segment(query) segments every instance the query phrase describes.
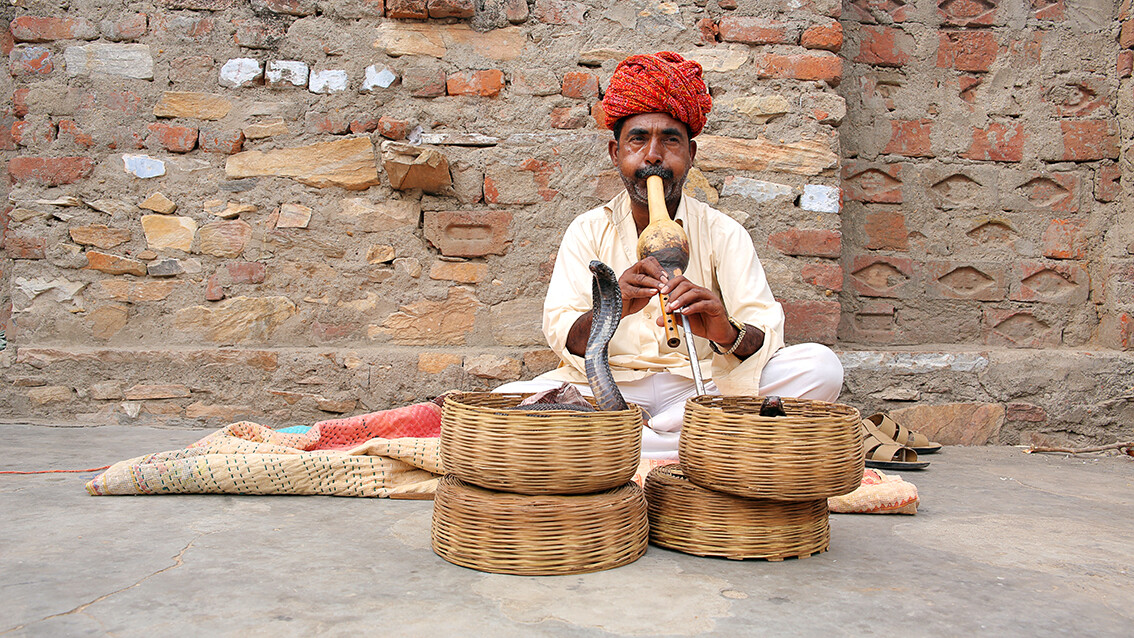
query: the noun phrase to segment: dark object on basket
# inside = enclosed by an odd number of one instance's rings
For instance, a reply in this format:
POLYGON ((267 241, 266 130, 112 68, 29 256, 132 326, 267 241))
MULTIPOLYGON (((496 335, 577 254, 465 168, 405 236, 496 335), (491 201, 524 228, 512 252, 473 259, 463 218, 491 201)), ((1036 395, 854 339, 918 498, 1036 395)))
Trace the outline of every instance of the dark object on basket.
POLYGON ((786 415, 781 397, 773 395, 769 395, 762 402, 759 414, 763 417, 778 417, 786 415))

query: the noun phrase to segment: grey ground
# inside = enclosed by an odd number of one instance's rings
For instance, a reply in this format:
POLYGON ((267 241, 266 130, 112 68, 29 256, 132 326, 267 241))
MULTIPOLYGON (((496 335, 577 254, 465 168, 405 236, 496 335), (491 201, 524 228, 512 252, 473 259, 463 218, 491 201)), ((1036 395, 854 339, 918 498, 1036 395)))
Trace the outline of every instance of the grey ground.
MULTIPOLYGON (((919 487, 923 507, 916 516, 833 515, 830 551, 807 559, 775 563, 698 558, 654 547, 636 564, 583 576, 530 578, 487 574, 452 566, 429 550, 430 502, 327 497, 201 496, 89 497, 82 486, 92 474, 0 475, 0 636, 131 636, 490 635, 494 636, 713 635, 857 636, 1056 635, 1130 636, 1134 615, 1134 458, 1027 455, 1012 447, 950 448, 933 457, 929 470, 903 475, 919 487)), ((183 445, 204 435, 202 431, 115 426, 78 428, 0 424, 0 470, 87 468, 183 445)))

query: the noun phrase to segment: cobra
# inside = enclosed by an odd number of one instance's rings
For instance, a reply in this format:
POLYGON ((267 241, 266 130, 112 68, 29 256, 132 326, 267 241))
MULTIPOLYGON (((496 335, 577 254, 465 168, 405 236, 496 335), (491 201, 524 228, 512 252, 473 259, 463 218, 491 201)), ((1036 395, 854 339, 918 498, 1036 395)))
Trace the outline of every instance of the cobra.
POLYGON ((617 277, 611 268, 600 260, 592 260, 588 266, 593 275, 592 290, 592 324, 585 352, 585 368, 587 379, 598 407, 602 410, 626 410, 628 407, 613 378, 608 359, 608 346, 621 320, 622 308, 622 299, 617 277))

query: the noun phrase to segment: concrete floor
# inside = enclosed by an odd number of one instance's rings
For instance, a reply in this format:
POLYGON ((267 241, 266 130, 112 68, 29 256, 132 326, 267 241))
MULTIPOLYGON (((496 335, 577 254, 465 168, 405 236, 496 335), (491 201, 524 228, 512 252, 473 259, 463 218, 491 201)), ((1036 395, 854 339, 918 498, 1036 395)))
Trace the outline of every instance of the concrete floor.
MULTIPOLYGON (((494 636, 725 635, 857 636, 1056 635, 1131 636, 1134 619, 1134 459, 1026 455, 1016 448, 946 448, 926 471, 904 475, 919 487, 923 507, 917 516, 834 515, 830 551, 810 558, 775 563, 698 558, 654 547, 637 563, 607 572, 567 577, 518 577, 486 574, 454 566, 435 556, 429 548, 430 502, 317 497, 201 496, 89 497, 83 488, 88 474, 0 475, 0 636, 229 636, 490 635, 494 636)), ((91 428, 0 425, 0 471, 95 467, 142 454, 179 447, 204 435, 202 431, 114 426, 91 428)))

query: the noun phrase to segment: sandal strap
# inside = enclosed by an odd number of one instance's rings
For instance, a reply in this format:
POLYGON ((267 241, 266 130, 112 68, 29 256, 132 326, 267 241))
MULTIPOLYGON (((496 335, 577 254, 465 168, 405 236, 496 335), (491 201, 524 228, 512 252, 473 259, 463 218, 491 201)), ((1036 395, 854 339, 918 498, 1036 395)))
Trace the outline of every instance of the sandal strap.
POLYGON ((913 431, 894 421, 884 414, 879 413, 865 419, 876 426, 878 430, 889 438, 902 445, 909 447, 929 447, 933 445, 927 437, 917 432, 913 431))
POLYGON ((865 458, 872 461, 901 462, 916 462, 918 457, 916 452, 910 448, 895 442, 884 436, 879 436, 880 432, 869 423, 864 420, 862 424, 864 439, 865 458))

